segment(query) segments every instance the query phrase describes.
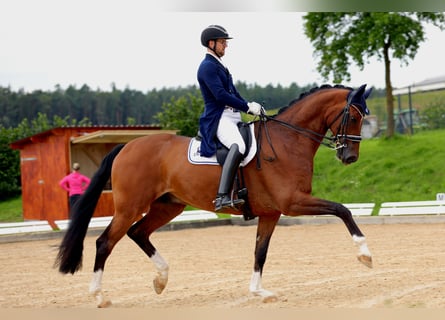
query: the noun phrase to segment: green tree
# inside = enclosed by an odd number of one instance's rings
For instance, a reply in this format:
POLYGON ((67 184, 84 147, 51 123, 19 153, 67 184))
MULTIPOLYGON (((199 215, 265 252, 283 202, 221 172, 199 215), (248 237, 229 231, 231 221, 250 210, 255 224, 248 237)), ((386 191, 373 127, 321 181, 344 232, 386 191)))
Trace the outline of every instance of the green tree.
POLYGON ((431 23, 441 29, 445 29, 445 13, 423 12, 310 12, 303 17, 304 21, 305 33, 314 45, 316 54, 320 59, 317 69, 326 80, 331 74, 335 83, 345 79, 350 80, 348 69, 352 59, 362 71, 369 58, 375 56, 380 62, 383 58, 385 69, 385 80, 387 112, 387 130, 386 134, 389 138, 394 135, 394 122, 393 111, 394 105, 392 89, 390 64, 392 59, 399 59, 403 65, 407 65, 410 60, 414 59, 421 42, 425 41, 424 27, 423 23, 431 23))
POLYGON ((16 196, 20 194, 20 166, 19 151, 10 149, 9 143, 19 138, 18 129, 4 128, 0 123, 0 201, 16 196))
POLYGON ((197 134, 199 126, 199 118, 204 109, 204 103, 202 98, 196 91, 193 93, 189 93, 179 98, 171 98, 170 102, 162 104, 162 111, 158 113, 154 117, 164 129, 174 129, 179 130, 178 134, 191 137, 197 134))
POLYGON ((426 124, 429 129, 438 129, 445 128, 445 101, 442 97, 442 99, 437 99, 428 105, 422 110, 420 115, 423 123, 426 124))

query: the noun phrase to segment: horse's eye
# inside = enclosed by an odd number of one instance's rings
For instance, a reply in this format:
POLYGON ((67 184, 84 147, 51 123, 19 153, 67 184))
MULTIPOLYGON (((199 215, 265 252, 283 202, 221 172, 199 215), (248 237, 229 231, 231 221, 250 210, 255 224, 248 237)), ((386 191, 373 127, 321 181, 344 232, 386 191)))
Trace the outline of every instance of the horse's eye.
POLYGON ((350 117, 351 122, 356 123, 357 121, 357 119, 353 116, 350 117))

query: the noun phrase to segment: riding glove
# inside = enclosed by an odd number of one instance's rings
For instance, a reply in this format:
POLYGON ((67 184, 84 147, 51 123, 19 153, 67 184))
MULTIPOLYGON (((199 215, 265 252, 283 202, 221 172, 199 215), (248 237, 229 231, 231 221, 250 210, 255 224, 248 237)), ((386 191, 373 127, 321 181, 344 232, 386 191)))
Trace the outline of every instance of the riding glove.
POLYGON ((265 113, 265 111, 264 109, 259 103, 255 102, 249 102, 247 103, 249 110, 248 108, 248 113, 250 113, 254 115, 258 116, 265 113))

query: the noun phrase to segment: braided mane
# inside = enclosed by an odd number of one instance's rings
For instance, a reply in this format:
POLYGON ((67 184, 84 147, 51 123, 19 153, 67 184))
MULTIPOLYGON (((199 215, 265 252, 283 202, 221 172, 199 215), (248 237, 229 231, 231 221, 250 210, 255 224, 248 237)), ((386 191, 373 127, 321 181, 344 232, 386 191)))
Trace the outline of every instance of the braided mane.
POLYGON ((324 84, 319 87, 314 87, 309 90, 302 93, 301 93, 299 97, 290 101, 287 106, 285 106, 279 109, 278 114, 282 113, 292 105, 315 92, 326 89, 342 88, 345 89, 353 90, 353 88, 338 84, 334 85, 326 84, 324 84))

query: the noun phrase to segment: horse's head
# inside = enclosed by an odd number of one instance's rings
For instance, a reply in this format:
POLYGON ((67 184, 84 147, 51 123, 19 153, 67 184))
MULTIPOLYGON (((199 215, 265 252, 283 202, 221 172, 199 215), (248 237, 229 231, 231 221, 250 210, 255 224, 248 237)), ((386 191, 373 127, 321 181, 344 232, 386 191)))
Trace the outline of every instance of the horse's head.
POLYGON ((334 135, 333 137, 336 148, 336 157, 345 164, 350 164, 356 162, 359 156, 359 144, 361 140, 361 130, 364 116, 370 114, 366 104, 366 100, 369 96, 371 92, 371 89, 366 90, 366 83, 357 89, 349 92, 346 105, 334 119, 329 126, 334 135))
POLYGON ((319 145, 323 144, 336 150, 338 158, 345 164, 350 164, 358 160, 359 152, 359 144, 361 140, 361 129, 364 116, 370 114, 366 104, 366 100, 370 94, 371 89, 366 90, 366 85, 363 85, 359 88, 355 90, 339 85, 334 86, 324 85, 301 94, 299 98, 290 102, 288 106, 281 108, 276 116, 271 117, 267 116, 265 118, 272 120, 280 125, 299 133, 310 141, 311 140, 317 144, 314 149, 315 153, 319 145), (328 129, 333 133, 333 137, 328 138, 325 135, 328 129))

